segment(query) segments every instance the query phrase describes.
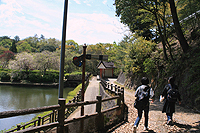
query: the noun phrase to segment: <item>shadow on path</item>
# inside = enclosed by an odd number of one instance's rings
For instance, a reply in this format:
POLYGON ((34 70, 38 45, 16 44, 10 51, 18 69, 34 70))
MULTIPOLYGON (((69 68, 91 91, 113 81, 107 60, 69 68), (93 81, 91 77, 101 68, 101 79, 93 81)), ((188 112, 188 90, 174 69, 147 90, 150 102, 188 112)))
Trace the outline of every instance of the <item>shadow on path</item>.
MULTIPOLYGON (((187 132, 194 133, 192 132, 196 133, 199 133, 200 132, 200 128, 199 125, 195 126, 192 126, 188 124, 182 124, 175 122, 172 124, 171 125, 171 126, 175 125, 180 128, 185 130, 182 132, 187 132)), ((200 121, 199 121, 197 122, 195 123, 199 123, 200 125, 200 121)))

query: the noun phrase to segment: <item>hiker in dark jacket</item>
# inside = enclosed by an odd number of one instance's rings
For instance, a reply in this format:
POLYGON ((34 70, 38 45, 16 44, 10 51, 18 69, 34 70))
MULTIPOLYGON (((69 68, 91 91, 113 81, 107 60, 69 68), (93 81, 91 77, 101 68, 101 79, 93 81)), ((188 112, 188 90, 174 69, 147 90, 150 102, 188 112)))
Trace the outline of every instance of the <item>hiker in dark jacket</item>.
POLYGON ((168 83, 164 88, 163 92, 162 93, 162 97, 164 97, 165 98, 163 108, 162 113, 166 113, 167 118, 167 122, 168 126, 170 124, 172 124, 172 117, 174 112, 175 114, 175 104, 178 98, 179 104, 181 104, 180 92, 179 94, 178 90, 178 86, 176 85, 175 85, 174 81, 175 83, 175 79, 172 75, 172 77, 169 77, 168 81, 169 85, 168 83), (170 96, 170 93, 172 89, 176 91, 176 93, 173 100, 170 100, 170 98, 168 98, 173 96, 170 96))
MULTIPOLYGON (((147 77, 143 77, 141 80, 142 85, 138 87, 135 93, 135 97, 140 100, 141 99, 143 99, 144 97, 144 93, 146 96, 146 94, 148 95, 146 99, 144 100, 146 101, 141 104, 144 104, 140 106, 142 107, 137 108, 138 114, 138 116, 134 124, 134 131, 132 132, 136 133, 136 128, 137 128, 140 121, 142 117, 143 109, 144 111, 145 122, 144 125, 144 130, 148 130, 148 121, 149 105, 149 98, 152 98, 154 95, 154 91, 153 93, 152 87, 151 89, 148 85, 149 83, 149 79, 147 77)), ((153 98, 152 101, 153 103, 153 98)))

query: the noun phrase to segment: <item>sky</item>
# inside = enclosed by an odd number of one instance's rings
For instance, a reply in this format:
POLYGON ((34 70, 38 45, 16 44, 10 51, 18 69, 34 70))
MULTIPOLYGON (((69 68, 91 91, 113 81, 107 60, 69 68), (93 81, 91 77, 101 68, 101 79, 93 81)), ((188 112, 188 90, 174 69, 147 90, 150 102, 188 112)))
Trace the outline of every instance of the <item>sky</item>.
MULTIPOLYGON (((0 0, 0 36, 8 36, 13 39, 17 34, 21 40, 31 36, 32 38, 36 33, 40 38, 41 34, 46 38, 55 38, 61 41, 62 37, 63 18, 64 4, 64 0, 0 0)), ((66 40, 73 40, 80 45, 85 44, 108 43, 119 42, 124 38, 124 34, 128 34, 128 30, 120 21, 119 17, 115 17, 115 8, 113 4, 115 0, 68 0, 67 28, 66 40)))

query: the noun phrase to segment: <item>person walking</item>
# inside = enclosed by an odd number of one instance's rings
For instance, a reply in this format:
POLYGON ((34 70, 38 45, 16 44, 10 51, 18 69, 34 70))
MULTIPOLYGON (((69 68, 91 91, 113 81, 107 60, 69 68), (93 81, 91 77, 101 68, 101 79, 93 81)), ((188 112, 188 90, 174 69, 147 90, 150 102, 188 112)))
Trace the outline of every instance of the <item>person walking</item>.
MULTIPOLYGON (((137 116, 136 120, 134 124, 134 127, 133 132, 136 133, 137 128, 140 121, 141 120, 143 111, 144 111, 145 122, 144 123, 144 130, 148 130, 148 122, 149 106, 149 99, 154 97, 154 92, 152 88, 148 86, 149 82, 149 79, 147 77, 143 77, 141 80, 142 85, 137 88, 135 94, 136 100, 137 106, 135 106, 136 104, 134 105, 135 107, 136 109, 137 107, 138 117, 137 116)), ((152 98, 152 102, 154 101, 152 98)))
POLYGON ((167 119, 167 124, 169 125, 173 123, 172 121, 173 113, 175 113, 175 104, 178 98, 179 104, 180 106, 181 102, 181 99, 180 94, 178 90, 178 86, 174 84, 176 83, 174 83, 175 81, 175 77, 171 76, 170 78, 169 76, 168 83, 164 88, 163 92, 162 93, 162 97, 166 98, 164 100, 164 102, 162 112, 162 113, 166 113, 167 119))

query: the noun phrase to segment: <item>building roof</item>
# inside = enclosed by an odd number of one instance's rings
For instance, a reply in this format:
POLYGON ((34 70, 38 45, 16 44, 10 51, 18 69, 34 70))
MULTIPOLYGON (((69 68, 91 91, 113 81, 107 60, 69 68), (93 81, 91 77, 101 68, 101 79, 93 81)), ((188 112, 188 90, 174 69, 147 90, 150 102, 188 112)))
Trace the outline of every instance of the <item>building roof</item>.
POLYGON ((115 68, 114 64, 115 63, 111 62, 100 61, 98 65, 97 64, 97 68, 98 68, 103 65, 105 68, 115 68))

